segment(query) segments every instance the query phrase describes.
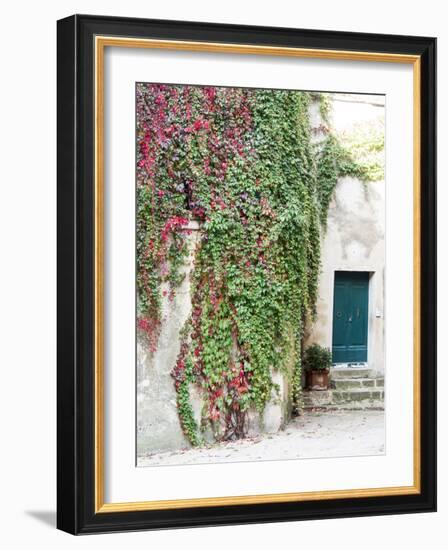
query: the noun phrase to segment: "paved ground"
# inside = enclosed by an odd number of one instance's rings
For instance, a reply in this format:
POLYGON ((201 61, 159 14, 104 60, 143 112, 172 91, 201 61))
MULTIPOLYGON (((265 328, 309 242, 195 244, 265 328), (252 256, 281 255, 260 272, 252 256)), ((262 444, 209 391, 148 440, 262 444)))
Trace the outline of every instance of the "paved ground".
POLYGON ((137 466, 173 465, 268 460, 375 455, 384 454, 385 434, 384 411, 332 411, 330 412, 309 412, 292 420, 285 430, 275 434, 220 444, 204 448, 162 453, 139 457, 137 466))

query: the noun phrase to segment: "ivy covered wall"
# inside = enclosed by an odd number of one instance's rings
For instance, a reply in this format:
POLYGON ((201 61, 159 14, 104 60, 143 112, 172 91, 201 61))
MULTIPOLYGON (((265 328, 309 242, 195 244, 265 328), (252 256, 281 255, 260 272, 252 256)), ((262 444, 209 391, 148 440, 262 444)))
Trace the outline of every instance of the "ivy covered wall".
POLYGON ((200 224, 201 236, 196 247, 191 289, 192 314, 182 329, 180 351, 171 374, 177 397, 177 409, 183 431, 193 445, 201 444, 204 430, 210 427, 216 440, 240 438, 246 434, 248 411, 262 411, 278 388, 273 381, 272 371, 282 372, 290 378, 291 398, 296 401, 300 398, 301 345, 306 319, 314 315, 320 266, 320 234, 325 225, 329 202, 339 176, 345 174, 362 175, 362 168, 355 164, 328 130, 323 141, 313 142, 309 116, 310 101, 319 101, 324 114, 329 108, 327 96, 294 91, 137 84, 137 253, 138 331, 152 353, 156 350, 161 326, 161 302, 163 293, 173 300, 185 274, 182 268, 188 255, 188 226, 192 219, 200 224), (199 387, 205 399, 200 422, 194 416, 189 393, 192 386, 199 387), (292 358, 294 365, 292 374, 285 363, 292 358))

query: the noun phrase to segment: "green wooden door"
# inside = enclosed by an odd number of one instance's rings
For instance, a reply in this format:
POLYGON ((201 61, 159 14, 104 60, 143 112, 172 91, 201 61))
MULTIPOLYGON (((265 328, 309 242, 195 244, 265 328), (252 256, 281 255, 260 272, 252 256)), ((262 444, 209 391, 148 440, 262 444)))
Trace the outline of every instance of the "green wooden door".
POLYGON ((333 324, 333 344, 332 349, 333 363, 362 362, 367 361, 368 304, 368 296, 369 274, 365 272, 342 272, 335 272, 334 293, 333 324))

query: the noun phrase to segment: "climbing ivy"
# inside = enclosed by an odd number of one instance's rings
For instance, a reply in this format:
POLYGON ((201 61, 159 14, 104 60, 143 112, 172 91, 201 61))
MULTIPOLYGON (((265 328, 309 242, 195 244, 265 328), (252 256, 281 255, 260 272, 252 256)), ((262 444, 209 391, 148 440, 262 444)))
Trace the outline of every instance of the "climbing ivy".
POLYGON ((210 428, 216 440, 244 437, 247 430, 247 414, 250 409, 261 411, 278 389, 272 379, 273 370, 279 370, 289 378, 292 396, 297 401, 300 395, 301 363, 301 342, 306 318, 314 315, 320 264, 320 233, 337 179, 342 174, 356 174, 357 166, 330 133, 318 146, 313 142, 309 116, 311 95, 307 92, 150 84, 137 84, 137 251, 138 329, 146 336, 151 352, 156 350, 161 320, 162 295, 174 301, 177 288, 183 279, 182 267, 188 254, 188 224, 192 219, 200 223, 201 237, 195 249, 191 285, 192 313, 181 332, 181 348, 172 374, 177 394, 177 405, 182 428, 193 445, 201 444, 204 430, 210 428), (200 425, 195 419, 189 395, 192 385, 198 386, 205 397, 200 425))
POLYGON ((341 144, 345 150, 350 152, 350 157, 356 168, 355 169, 356 176, 365 181, 376 181, 384 179, 384 152, 385 140, 384 121, 383 117, 379 117, 370 121, 364 121, 361 125, 360 123, 354 124, 350 131, 341 135, 340 138, 341 144))
POLYGON ((340 177, 347 176, 357 177, 362 180, 366 180, 366 174, 363 168, 353 160, 352 154, 348 149, 343 147, 337 137, 333 134, 329 133, 324 141, 316 146, 316 163, 317 179, 319 183, 317 192, 320 208, 320 220, 323 227, 326 227, 326 223, 328 210, 334 189, 340 177))

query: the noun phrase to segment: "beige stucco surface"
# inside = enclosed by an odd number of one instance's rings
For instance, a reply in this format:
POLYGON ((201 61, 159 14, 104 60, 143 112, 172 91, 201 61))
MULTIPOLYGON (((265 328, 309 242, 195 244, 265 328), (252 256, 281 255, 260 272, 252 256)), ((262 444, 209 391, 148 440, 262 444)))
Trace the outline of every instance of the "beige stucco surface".
MULTIPOLYGON (((334 276, 336 271, 363 271, 369 273, 368 352, 368 367, 379 373, 384 372, 384 288, 385 258, 385 211, 386 189, 385 181, 363 182, 353 177, 344 177, 337 184, 330 204, 326 229, 322 231, 322 265, 319 283, 319 292, 316 321, 307 328, 306 344, 316 343, 331 348, 332 344, 334 276)), ((385 116, 384 98, 380 96, 335 96, 333 101, 332 126, 341 135, 350 132, 354 125, 376 123, 381 124, 385 116)), ((318 109, 314 106, 312 113, 312 125, 318 129, 322 123, 318 109)), ((319 131, 315 138, 319 140, 319 131)))
POLYGON ((138 455, 145 450, 155 450, 164 451, 191 447, 183 433, 178 416, 176 402, 176 393, 171 373, 176 363, 177 357, 180 351, 180 343, 179 332, 184 325, 191 313, 191 300, 190 296, 191 282, 190 276, 193 266, 195 248, 199 238, 198 226, 193 221, 187 229, 189 234, 187 238, 189 250, 189 256, 183 268, 185 278, 179 287, 173 300, 169 299, 168 282, 162 283, 162 318, 161 329, 155 353, 151 353, 146 342, 143 338, 137 338, 137 443, 138 455))

